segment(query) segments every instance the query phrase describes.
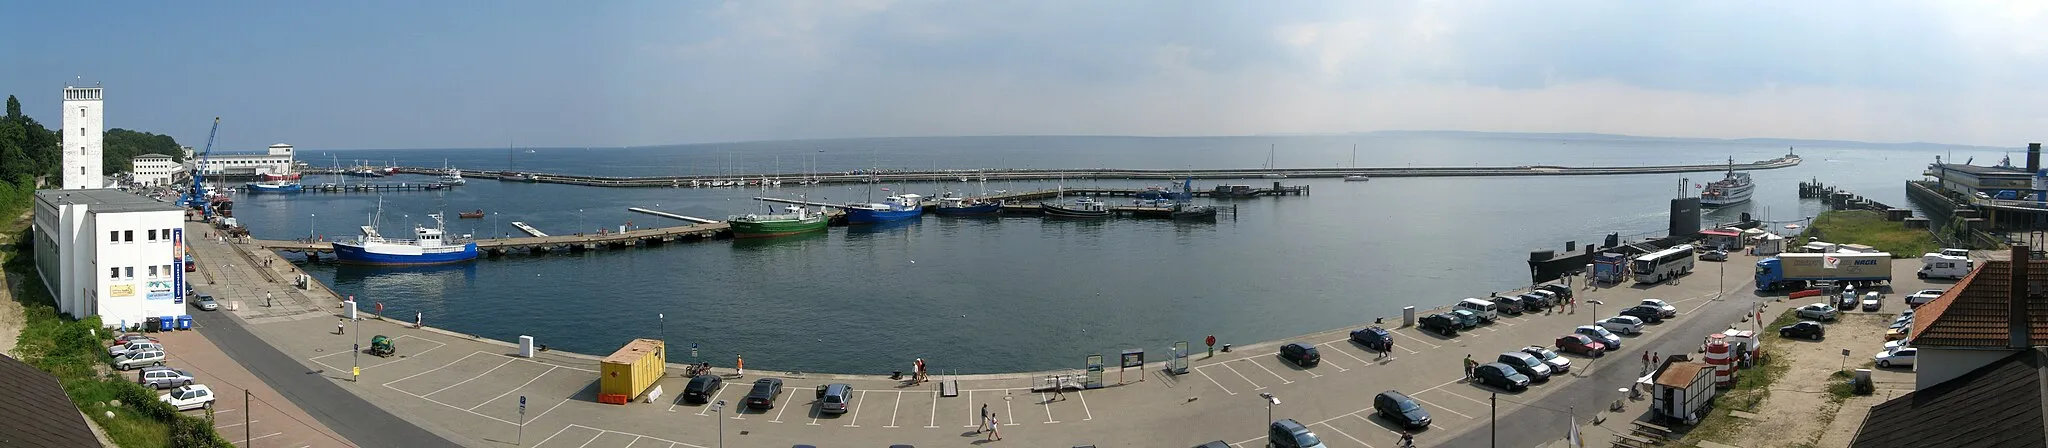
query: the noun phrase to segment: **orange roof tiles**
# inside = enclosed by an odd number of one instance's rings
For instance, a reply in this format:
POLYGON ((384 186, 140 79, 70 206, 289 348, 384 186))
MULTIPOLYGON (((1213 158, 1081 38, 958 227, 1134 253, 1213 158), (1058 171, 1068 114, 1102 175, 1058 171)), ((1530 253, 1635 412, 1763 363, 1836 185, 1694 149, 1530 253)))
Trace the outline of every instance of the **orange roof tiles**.
MULTIPOLYGON (((1950 288, 1939 298, 1918 308, 1910 336, 1915 346, 1966 348, 2002 348, 2010 346, 2008 315, 2012 289, 2010 260, 1986 260, 1980 267, 1950 288)), ((2032 260, 2027 270, 2029 284, 2034 285, 2027 304, 2028 318, 2031 328, 2031 346, 2048 345, 2048 260, 2032 260)))

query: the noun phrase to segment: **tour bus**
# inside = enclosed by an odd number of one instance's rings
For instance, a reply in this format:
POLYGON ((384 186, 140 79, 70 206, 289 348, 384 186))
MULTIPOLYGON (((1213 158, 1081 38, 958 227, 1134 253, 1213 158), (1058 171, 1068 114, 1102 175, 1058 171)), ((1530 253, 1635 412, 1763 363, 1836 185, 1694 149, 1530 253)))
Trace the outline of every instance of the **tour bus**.
POLYGON ((1665 250, 1647 254, 1635 258, 1631 266, 1637 282, 1642 283, 1659 283, 1667 279, 1689 272, 1694 267, 1694 245, 1679 245, 1665 250))

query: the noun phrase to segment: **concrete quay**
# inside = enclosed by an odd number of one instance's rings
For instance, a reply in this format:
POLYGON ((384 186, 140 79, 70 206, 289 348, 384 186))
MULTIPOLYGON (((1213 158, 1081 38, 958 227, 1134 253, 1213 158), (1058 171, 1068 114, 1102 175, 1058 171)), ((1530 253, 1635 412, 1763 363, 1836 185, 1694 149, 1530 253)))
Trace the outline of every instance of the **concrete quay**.
MULTIPOLYGON (((476 239, 478 250, 493 255, 520 252, 574 251, 591 250, 601 248, 651 245, 682 241, 693 241, 729 236, 730 225, 719 220, 709 223, 693 223, 679 226, 633 229, 622 232, 597 234, 593 233, 506 238, 476 239)), ((315 254, 333 252, 332 242, 315 241, 248 240, 252 244, 264 249, 315 254)))
MULTIPOLYGON (((1450 339, 1398 325, 1397 309, 1384 312, 1398 343, 1385 360, 1347 340, 1347 331, 1368 325, 1376 316, 1358 316, 1359 324, 1289 339, 1319 345, 1324 361, 1319 367, 1299 368, 1278 360, 1274 352, 1284 341, 1236 343, 1230 353, 1201 354, 1200 334, 1185 335, 1197 349, 1186 375, 1166 375, 1160 362, 1122 372, 1112 366, 1104 376, 1110 387, 1066 393, 1059 399, 1030 387, 1046 375, 1070 371, 939 377, 959 381, 959 397, 941 397, 936 381, 913 387, 881 376, 796 373, 755 365, 742 376, 727 363, 713 361, 728 382, 715 398, 737 404, 754 379, 783 378, 786 389, 771 409, 712 412, 708 406, 680 403, 683 364, 674 364, 657 384, 665 393, 658 401, 620 406, 596 403, 596 356, 553 351, 519 359, 512 344, 434 328, 411 328, 409 310, 385 310, 392 320, 373 318, 351 323, 347 334, 334 334, 339 299, 321 288, 293 293, 287 303, 262 308, 263 270, 289 277, 291 267, 280 260, 256 269, 221 267, 236 260, 277 257, 255 246, 203 242, 195 245, 202 268, 219 284, 235 285, 216 294, 241 304, 225 323, 240 326, 299 364, 300 377, 322 383, 452 443, 467 446, 621 447, 626 446, 719 447, 721 435, 730 446, 883 446, 898 443, 932 446, 976 445, 975 423, 982 404, 1001 417, 1003 443, 1028 446, 1190 446, 1217 439, 1242 447, 1262 446, 1267 409, 1259 393, 1271 393, 1283 401, 1270 412, 1306 423, 1332 447, 1391 447, 1399 434, 1369 410, 1373 393, 1397 389, 1422 401, 1437 423, 1416 437, 1422 446, 1480 446, 1487 438, 1490 389, 1463 382, 1460 361, 1468 354, 1483 361, 1527 345, 1549 345, 1558 336, 1644 298, 1663 298, 1681 309, 1681 316, 1628 338, 1623 349, 1598 360, 1573 356, 1573 372, 1518 393, 1500 393, 1499 425, 1503 446, 1537 446, 1563 439, 1566 419, 1577 419, 1591 436, 1604 429, 1589 422, 1639 373, 1641 352, 1692 353, 1703 335, 1730 326, 1762 300, 1749 292, 1750 257, 1734 257, 1731 270, 1707 262, 1677 283, 1581 290, 1576 313, 1513 315, 1450 339), (848 414, 822 416, 815 411, 812 388, 829 383, 850 383, 856 391, 848 414), (361 357, 362 377, 350 380, 354 338, 380 334, 397 338, 398 357, 361 357), (520 414, 519 397, 527 398, 526 413, 520 414)), ((351 425, 327 421, 354 417, 320 412, 321 404, 302 404, 352 441, 351 425)), ((1423 298, 1418 307, 1455 302, 1459 297, 1423 298)), ((947 371, 946 359, 928 359, 935 371, 947 371)), ((705 353, 707 359, 727 360, 731 353, 705 353)), ((1648 402, 1632 402, 1628 409, 1638 413, 1648 402)), ((272 384, 283 392, 301 386, 272 384)), ((687 359, 687 351, 677 351, 671 359, 687 359)))

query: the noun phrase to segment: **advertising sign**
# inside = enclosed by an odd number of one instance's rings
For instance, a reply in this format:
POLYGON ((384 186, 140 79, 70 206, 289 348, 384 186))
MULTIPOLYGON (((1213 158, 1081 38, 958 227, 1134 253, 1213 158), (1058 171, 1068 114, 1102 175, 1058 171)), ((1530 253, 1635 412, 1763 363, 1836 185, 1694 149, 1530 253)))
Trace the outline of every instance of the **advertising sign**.
POLYGON ((109 286, 109 297, 129 297, 134 295, 134 285, 130 284, 114 284, 109 286))
POLYGON ((183 305, 185 288, 184 280, 185 248, 183 244, 181 228, 173 228, 172 233, 173 248, 172 253, 174 258, 172 266, 172 296, 175 303, 183 305))

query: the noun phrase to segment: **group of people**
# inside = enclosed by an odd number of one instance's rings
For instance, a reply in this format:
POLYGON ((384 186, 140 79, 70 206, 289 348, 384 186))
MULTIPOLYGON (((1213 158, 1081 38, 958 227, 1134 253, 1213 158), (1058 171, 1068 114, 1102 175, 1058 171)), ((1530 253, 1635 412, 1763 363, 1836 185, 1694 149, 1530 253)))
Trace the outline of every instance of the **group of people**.
POLYGON ((918 385, 923 383, 928 380, 928 373, 925 362, 922 358, 918 358, 914 361, 911 385, 918 385))
POLYGON ((985 440, 990 441, 1002 440, 998 429, 1000 425, 997 414, 990 413, 987 404, 983 404, 980 411, 981 417, 981 423, 977 428, 976 434, 984 433, 988 435, 985 440))

